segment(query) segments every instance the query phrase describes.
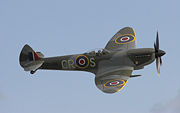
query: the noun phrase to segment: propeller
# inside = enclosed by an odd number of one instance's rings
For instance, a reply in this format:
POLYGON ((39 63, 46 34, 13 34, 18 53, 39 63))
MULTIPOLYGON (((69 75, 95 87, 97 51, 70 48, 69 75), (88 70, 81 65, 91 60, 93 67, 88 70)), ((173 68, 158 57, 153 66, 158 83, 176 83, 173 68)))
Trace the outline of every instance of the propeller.
POLYGON ((160 66, 162 65, 162 61, 161 56, 165 55, 166 53, 162 50, 159 49, 159 38, 158 31, 156 37, 156 42, 154 44, 155 54, 156 62, 156 66, 158 74, 159 76, 160 74, 160 66))

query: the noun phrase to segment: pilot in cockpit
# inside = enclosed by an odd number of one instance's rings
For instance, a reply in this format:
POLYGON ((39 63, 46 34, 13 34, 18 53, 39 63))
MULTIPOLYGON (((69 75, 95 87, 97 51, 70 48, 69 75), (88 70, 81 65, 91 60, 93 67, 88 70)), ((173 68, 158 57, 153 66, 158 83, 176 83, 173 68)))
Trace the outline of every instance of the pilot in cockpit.
POLYGON ((103 49, 101 49, 97 51, 93 50, 94 51, 89 52, 90 55, 97 56, 105 55, 111 52, 107 51, 109 50, 103 49))

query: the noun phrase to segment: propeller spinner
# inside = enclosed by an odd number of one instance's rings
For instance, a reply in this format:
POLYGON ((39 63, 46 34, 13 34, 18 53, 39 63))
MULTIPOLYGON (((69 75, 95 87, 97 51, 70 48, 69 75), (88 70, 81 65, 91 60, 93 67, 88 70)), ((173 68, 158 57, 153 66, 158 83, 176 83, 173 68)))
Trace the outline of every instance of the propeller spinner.
POLYGON ((159 76, 160 74, 160 66, 162 65, 162 61, 161 56, 165 55, 166 54, 165 51, 159 49, 159 36, 157 31, 156 42, 157 43, 154 43, 155 54, 156 62, 156 66, 158 74, 159 76))

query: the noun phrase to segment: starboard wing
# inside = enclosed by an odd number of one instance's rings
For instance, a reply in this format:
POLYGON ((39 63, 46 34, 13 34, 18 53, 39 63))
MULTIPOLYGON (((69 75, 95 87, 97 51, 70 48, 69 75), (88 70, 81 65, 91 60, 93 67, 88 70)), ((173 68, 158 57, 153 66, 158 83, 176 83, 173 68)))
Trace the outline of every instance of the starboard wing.
POLYGON ((104 74, 104 75, 98 77, 97 75, 95 78, 95 83, 98 88, 105 93, 115 93, 119 91, 125 86, 128 81, 128 79, 129 79, 132 72, 132 70, 120 70, 122 71, 118 71, 118 74, 117 72, 113 73, 104 74))
POLYGON ((112 51, 120 50, 125 49, 131 49, 136 48, 136 38, 135 33, 133 29, 133 28, 130 27, 126 27, 120 30, 110 39, 105 48, 106 49, 112 51))

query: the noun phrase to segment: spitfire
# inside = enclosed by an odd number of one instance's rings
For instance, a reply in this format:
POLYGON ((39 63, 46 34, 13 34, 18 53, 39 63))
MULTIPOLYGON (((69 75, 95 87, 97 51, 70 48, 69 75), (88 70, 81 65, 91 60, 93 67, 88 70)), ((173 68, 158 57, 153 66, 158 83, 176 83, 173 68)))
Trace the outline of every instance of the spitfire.
POLYGON ((154 44, 154 48, 139 48, 141 49, 136 48, 136 37, 133 28, 129 27, 125 27, 117 32, 108 42, 104 49, 97 51, 93 51, 85 53, 79 54, 62 56, 45 58, 41 52, 35 52, 30 46, 26 44, 23 48, 20 54, 19 60, 20 64, 24 69, 25 71, 29 71, 32 75, 38 70, 65 70, 82 71, 86 71, 95 74, 95 83, 98 88, 105 93, 115 93, 121 90, 126 84, 129 78, 141 76, 142 75, 132 75, 132 71, 142 69, 147 65, 151 64, 155 59, 158 73, 159 76, 160 72, 160 65, 162 65, 162 61, 161 57, 166 54, 164 51, 159 49, 159 37, 157 32, 156 43, 154 44))

